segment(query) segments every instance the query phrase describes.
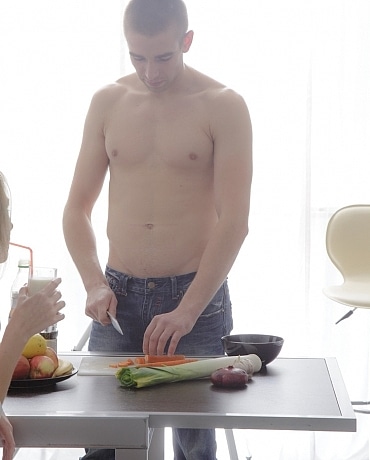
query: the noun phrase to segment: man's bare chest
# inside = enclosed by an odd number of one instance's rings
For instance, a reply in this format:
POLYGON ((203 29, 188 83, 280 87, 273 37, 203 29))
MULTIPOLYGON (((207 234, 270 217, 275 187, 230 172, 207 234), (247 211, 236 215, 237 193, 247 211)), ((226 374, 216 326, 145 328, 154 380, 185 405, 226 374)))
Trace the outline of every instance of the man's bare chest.
POLYGON ((110 161, 127 168, 131 166, 146 164, 155 167, 209 169, 213 161, 213 143, 208 120, 206 114, 192 106, 178 108, 173 106, 168 107, 142 106, 134 106, 129 110, 123 107, 115 110, 107 121, 105 129, 105 141, 106 151, 110 161))

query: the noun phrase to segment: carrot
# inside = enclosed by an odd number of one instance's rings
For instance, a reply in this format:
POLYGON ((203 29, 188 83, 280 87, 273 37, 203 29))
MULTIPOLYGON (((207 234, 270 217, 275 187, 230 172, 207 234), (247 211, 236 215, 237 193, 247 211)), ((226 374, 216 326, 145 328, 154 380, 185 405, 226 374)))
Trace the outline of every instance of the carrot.
POLYGON ((180 359, 173 361, 168 361, 152 363, 136 364, 134 366, 135 368, 148 367, 161 367, 172 366, 182 364, 189 363, 197 361, 197 359, 193 358, 183 358, 185 359, 180 359))
POLYGON ((125 360, 127 361, 122 361, 115 363, 113 363, 109 364, 109 367, 116 368, 128 367, 129 366, 135 364, 133 363, 135 362, 130 359, 125 360))
POLYGON ((118 363, 119 367, 126 367, 134 364, 134 361, 132 359, 128 358, 126 361, 122 361, 118 363))
POLYGON ((178 361, 186 359, 187 358, 183 355, 145 355, 145 362, 148 363, 160 363, 168 361, 178 361))
POLYGON ((121 368, 130 366, 139 367, 158 367, 169 366, 173 365, 180 364, 197 361, 197 359, 191 358, 187 358, 183 355, 145 355, 145 357, 135 357, 134 360, 128 358, 127 360, 109 364, 109 367, 116 368, 121 368))

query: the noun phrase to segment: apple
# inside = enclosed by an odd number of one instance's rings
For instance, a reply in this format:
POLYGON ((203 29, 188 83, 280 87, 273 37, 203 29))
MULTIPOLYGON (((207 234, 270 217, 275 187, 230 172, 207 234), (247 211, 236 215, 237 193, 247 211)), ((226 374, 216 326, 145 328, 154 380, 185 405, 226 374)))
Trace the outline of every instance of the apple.
POLYGON ((22 354, 19 358, 12 375, 12 380, 16 380, 25 379, 29 377, 30 368, 30 364, 28 359, 24 356, 22 354))
POLYGON ((30 372, 29 377, 32 379, 50 378, 53 374, 55 369, 55 365, 53 359, 47 356, 41 355, 37 355, 30 359, 30 372))
POLYGON ((58 357, 57 354, 53 348, 49 347, 47 347, 44 354, 42 355, 47 356, 53 360, 55 368, 54 369, 54 370, 58 367, 59 363, 58 357))

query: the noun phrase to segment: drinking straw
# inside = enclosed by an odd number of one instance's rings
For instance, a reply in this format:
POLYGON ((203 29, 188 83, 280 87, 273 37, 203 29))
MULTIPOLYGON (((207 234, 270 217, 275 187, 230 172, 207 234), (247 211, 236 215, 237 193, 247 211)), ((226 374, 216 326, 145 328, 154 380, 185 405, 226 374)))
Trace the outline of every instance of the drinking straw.
POLYGON ((33 252, 31 248, 27 246, 22 245, 15 243, 10 242, 9 244, 18 247, 23 248, 28 250, 30 254, 30 269, 29 267, 30 272, 30 276, 32 277, 33 271, 33 252))

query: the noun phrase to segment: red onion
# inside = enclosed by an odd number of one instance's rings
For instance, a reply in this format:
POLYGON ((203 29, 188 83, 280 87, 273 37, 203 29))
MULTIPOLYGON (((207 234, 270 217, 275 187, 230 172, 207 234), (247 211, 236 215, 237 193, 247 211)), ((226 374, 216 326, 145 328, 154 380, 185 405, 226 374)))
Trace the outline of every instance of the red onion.
POLYGON ((232 366, 227 366, 229 367, 219 369, 211 374, 211 380, 214 385, 219 387, 234 388, 239 388, 243 387, 247 384, 248 380, 248 374, 243 370, 239 368, 236 368, 232 366))

